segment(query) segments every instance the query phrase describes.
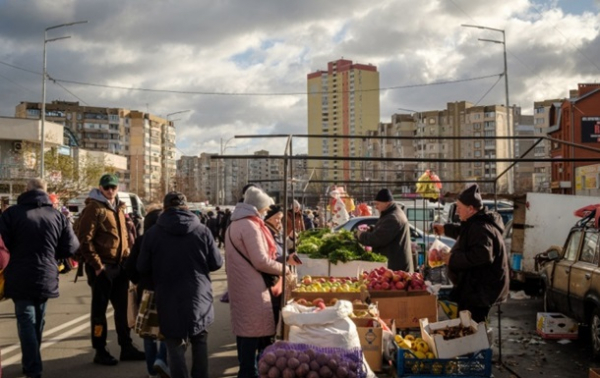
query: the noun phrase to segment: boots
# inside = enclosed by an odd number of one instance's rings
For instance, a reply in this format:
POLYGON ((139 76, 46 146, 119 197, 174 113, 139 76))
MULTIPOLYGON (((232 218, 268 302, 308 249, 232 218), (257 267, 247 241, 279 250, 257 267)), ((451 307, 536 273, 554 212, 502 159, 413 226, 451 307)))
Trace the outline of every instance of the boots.
POLYGON ((108 366, 112 366, 117 365, 118 361, 105 349, 101 349, 97 349, 96 352, 93 362, 97 364, 108 366))
POLYGON ((129 345, 125 345, 121 346, 120 361, 145 361, 145 354, 144 352, 139 350, 132 344, 127 344, 129 345))

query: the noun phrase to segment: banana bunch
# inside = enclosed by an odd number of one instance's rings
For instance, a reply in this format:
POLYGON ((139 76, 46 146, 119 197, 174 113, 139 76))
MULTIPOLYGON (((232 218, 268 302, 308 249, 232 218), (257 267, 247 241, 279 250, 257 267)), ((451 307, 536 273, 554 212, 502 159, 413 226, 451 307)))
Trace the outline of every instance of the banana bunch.
POLYGON ((409 334, 403 337, 400 335, 395 335, 395 340, 399 347, 403 349, 411 350, 412 354, 410 353, 405 353, 405 358, 414 358, 413 355, 420 359, 434 359, 435 355, 431 352, 427 343, 421 338, 416 338, 412 335, 409 334))

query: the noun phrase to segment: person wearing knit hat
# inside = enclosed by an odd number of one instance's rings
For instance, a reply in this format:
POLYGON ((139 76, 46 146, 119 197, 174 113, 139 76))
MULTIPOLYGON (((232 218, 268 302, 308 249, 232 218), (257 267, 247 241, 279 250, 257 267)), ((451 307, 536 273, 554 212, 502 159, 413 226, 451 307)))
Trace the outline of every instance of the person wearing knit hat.
MULTIPOLYGON (((283 208, 279 205, 271 205, 264 218, 265 223, 271 232, 277 245, 277 261, 282 262, 283 260, 283 250, 284 246, 283 229, 282 218, 283 220, 283 208)), ((288 265, 299 265, 299 259, 297 256, 293 256, 294 252, 294 242, 288 237, 286 239, 286 243, 289 253, 287 261, 288 265)))
POLYGON ((268 213, 271 220, 279 212, 269 208, 274 202, 263 190, 250 186, 245 193, 243 203, 238 203, 231 216, 231 222, 225 235, 225 244, 226 272, 232 333, 236 336, 236 347, 239 366, 238 377, 258 377, 257 360, 264 348, 273 343, 279 316, 283 281, 283 277, 289 273, 289 268, 277 259, 277 244, 271 232, 262 218, 268 213))
POLYGON ((508 263, 508 254, 503 240, 504 225, 502 219, 498 213, 489 211, 482 205, 482 200, 478 185, 474 184, 463 190, 457 197, 456 210, 461 222, 456 224, 434 225, 434 232, 439 235, 446 235, 457 240, 449 254, 442 254, 442 259, 448 267, 448 274, 454 285, 449 298, 457 303, 459 311, 466 310, 470 311, 474 322, 480 322, 486 320, 493 305, 504 302, 508 297, 510 278, 508 263))
POLYGON ((262 190, 253 186, 248 188, 244 194, 244 203, 254 206, 258 211, 262 213, 266 213, 267 209, 274 203, 273 199, 266 193, 262 190))
POLYGON ((480 210, 483 205, 482 198, 480 194, 479 185, 475 184, 468 187, 462 191, 459 195, 457 199, 459 201, 463 204, 467 206, 472 206, 476 210, 480 210))
POLYGON ((359 242, 364 245, 372 247, 373 252, 386 256, 388 260, 388 268, 394 270, 401 270, 409 272, 414 272, 414 266, 411 245, 410 232, 410 228, 408 220, 401 208, 394 202, 392 192, 388 189, 381 189, 375 197, 374 206, 380 214, 380 217, 372 230, 366 231, 358 230, 356 236, 359 242))

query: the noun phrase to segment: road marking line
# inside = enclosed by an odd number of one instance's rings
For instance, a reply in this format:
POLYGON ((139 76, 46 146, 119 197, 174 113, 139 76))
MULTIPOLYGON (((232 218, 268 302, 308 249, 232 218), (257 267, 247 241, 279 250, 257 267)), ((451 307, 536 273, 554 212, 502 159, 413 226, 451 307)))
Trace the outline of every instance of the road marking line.
MULTIPOLYGON (((83 324, 79 326, 71 329, 59 336, 43 342, 40 348, 42 350, 59 342, 71 336, 80 332, 85 329, 89 329, 90 325, 88 324, 83 324)), ((77 320, 84 319, 90 315, 86 315, 54 328, 43 334, 44 337, 48 334, 52 334, 57 332, 72 324, 77 320)), ((12 364, 16 362, 21 360, 22 353, 18 353, 12 357, 2 361, 2 366, 4 367, 12 364)), ((20 349, 20 342, 19 344, 15 344, 2 350, 0 355, 4 355, 16 349, 20 349)), ((113 316, 114 312, 115 311, 107 312, 107 319, 113 316)))

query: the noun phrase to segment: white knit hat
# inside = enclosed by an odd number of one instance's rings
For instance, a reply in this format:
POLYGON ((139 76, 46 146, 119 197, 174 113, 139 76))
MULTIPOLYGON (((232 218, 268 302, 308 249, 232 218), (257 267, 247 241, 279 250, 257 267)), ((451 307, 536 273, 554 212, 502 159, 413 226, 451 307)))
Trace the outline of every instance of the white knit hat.
POLYGON ((267 208, 274 203, 273 199, 266 194, 263 190, 255 187, 249 187, 246 191, 244 195, 244 203, 254 206, 258 211, 260 211, 267 208))

